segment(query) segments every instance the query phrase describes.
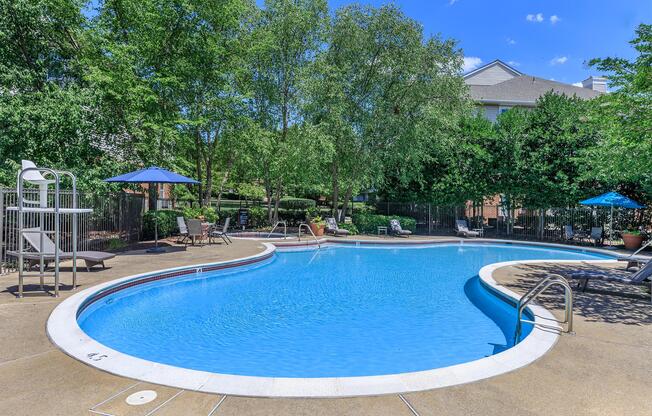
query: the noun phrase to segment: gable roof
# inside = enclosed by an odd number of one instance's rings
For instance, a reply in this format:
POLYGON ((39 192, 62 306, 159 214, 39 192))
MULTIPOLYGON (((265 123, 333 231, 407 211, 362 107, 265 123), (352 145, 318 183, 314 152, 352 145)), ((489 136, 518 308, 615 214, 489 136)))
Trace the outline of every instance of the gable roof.
POLYGON ((495 66, 499 66, 500 67, 507 72, 512 74, 514 76, 519 76, 523 74, 499 59, 497 59, 487 64, 477 68, 463 75, 463 78, 466 79, 470 78, 477 74, 495 66))
POLYGON ((597 97, 603 93, 590 89, 527 75, 521 75, 493 85, 469 85, 470 95, 473 100, 487 104, 497 104, 534 106, 538 98, 542 96, 549 91, 570 96, 574 95, 583 99, 589 99, 597 97))

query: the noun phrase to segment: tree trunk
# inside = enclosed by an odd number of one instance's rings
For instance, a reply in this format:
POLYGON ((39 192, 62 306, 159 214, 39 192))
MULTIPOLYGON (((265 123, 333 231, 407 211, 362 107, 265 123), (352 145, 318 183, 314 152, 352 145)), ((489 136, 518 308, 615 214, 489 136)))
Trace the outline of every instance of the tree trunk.
POLYGON ((336 159, 332 165, 332 216, 338 219, 338 211, 337 213, 339 196, 338 171, 338 165, 336 159))
POLYGON ((352 196, 353 186, 349 185, 346 192, 344 201, 343 202, 343 206, 341 214, 339 220, 341 222, 343 222, 348 208, 349 202, 352 196))
POLYGON ((199 182, 197 186, 197 194, 198 200, 201 205, 201 201, 203 196, 202 176, 201 161, 202 157, 201 156, 201 141, 199 132, 197 129, 195 136, 196 153, 195 156, 195 166, 197 178, 199 182))
POLYGON ((223 174, 222 180, 220 184, 219 191, 217 198, 217 209, 219 212, 221 204, 221 199, 223 192, 225 186, 228 180, 230 172, 230 170, 232 167, 233 163, 233 159, 229 159, 225 168, 225 170, 223 174))
POLYGON ((210 202, 212 193, 212 188, 213 174, 212 170, 213 160, 212 155, 209 155, 206 160, 206 185, 204 191, 204 197, 202 202, 202 206, 210 206, 210 202))
POLYGON ((275 194, 273 220, 274 225, 279 219, 278 214, 281 196, 282 186, 282 181, 283 180, 279 179, 276 187, 275 194))
POLYGON ((266 207, 267 209, 268 222, 273 225, 272 222, 273 218, 272 217, 272 210, 271 206, 272 196, 272 186, 271 181, 269 177, 269 170, 267 166, 264 175, 264 184, 267 203, 266 207))

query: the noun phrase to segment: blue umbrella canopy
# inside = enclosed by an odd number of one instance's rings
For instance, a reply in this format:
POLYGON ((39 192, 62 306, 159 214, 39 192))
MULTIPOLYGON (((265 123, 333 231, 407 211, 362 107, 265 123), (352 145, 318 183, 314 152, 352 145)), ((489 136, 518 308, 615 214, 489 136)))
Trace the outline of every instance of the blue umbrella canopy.
POLYGON ((581 201, 580 204, 584 205, 593 206, 603 206, 618 207, 635 209, 644 208, 644 206, 633 200, 623 195, 616 192, 609 192, 604 194, 581 201))
POLYGON ((173 172, 171 172, 162 168, 153 166, 148 168, 142 169, 121 175, 105 179, 106 182, 118 182, 141 183, 168 183, 191 184, 198 184, 199 182, 195 180, 173 172))

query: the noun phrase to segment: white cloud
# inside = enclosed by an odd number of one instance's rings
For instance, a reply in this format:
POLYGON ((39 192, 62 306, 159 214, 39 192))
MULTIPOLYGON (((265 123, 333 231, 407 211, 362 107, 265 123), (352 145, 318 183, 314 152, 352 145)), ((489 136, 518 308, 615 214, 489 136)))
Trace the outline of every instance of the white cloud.
POLYGON ((481 58, 477 57, 464 57, 463 70, 464 73, 471 71, 479 67, 482 63, 483 62, 481 58))
POLYGON ((571 85, 573 85, 577 87, 583 87, 583 86, 582 82, 576 82, 571 85))
POLYGON ((550 21, 553 25, 557 23, 562 19, 557 16, 558 15, 554 15, 550 16, 550 21))
POLYGON ((515 40, 509 37, 507 38, 506 39, 506 40, 509 45, 513 45, 517 43, 515 40))
POLYGON ((520 63, 516 61, 508 61, 507 64, 511 66, 516 67, 520 66, 520 63))
POLYGON ((544 18, 544 16, 542 13, 539 13, 535 14, 530 14, 526 15, 526 20, 532 22, 540 23, 543 22, 544 18))
POLYGON ((566 63, 568 59, 566 56, 560 56, 562 57, 557 57, 553 58, 550 62, 550 65, 561 65, 566 63))
POLYGON ((458 1, 460 0, 449 0, 449 5, 453 5, 458 1))

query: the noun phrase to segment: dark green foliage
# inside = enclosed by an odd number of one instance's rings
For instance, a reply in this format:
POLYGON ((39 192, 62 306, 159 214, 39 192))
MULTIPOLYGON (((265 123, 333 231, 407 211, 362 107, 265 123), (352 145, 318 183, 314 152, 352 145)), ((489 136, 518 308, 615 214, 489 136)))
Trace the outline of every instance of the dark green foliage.
POLYGON ((357 226, 353 223, 338 223, 338 227, 341 229, 344 229, 349 231, 350 235, 356 235, 360 233, 357 226))
POLYGON ((305 210, 312 207, 316 207, 316 202, 311 199, 300 198, 290 197, 285 197, 280 200, 280 208, 291 210, 305 210))
POLYGON ((268 224, 268 221, 266 211, 262 207, 256 206, 252 206, 254 207, 249 208, 249 216, 252 227, 263 227, 268 224))
MULTIPOLYGON (((250 212, 251 227, 269 226, 277 216, 295 225, 305 219, 306 208, 323 217, 332 216, 341 205, 345 216, 352 196, 374 187, 387 200, 456 204, 500 194, 512 204, 533 207, 573 205, 584 197, 614 188, 642 201, 652 201, 652 25, 640 24, 631 43, 638 55, 632 60, 608 58, 589 61, 609 76, 612 92, 590 102, 547 93, 533 110, 512 109, 501 115, 495 125, 474 114, 460 73, 462 54, 454 40, 425 35, 421 25, 392 4, 379 7, 351 4, 331 13, 325 0, 267 0, 263 8, 250 0, 150 0, 96 1, 97 15, 91 20, 82 13, 83 0, 0 0, 0 184, 13 187, 20 159, 31 159, 39 165, 74 171, 79 177, 79 189, 92 192, 119 191, 124 185, 107 185, 101 179, 154 163, 202 181, 201 186, 175 188, 174 195, 206 205, 211 198, 235 191, 248 200, 270 199, 263 214, 258 207, 250 212), (308 199, 285 197, 275 206, 282 195, 319 196, 327 194, 334 200, 331 214, 308 199)), ((217 219, 212 211, 192 211, 189 215, 217 219)), ((235 221, 236 210, 221 209, 235 221)))
POLYGON ((158 219, 158 238, 161 239, 178 233, 179 231, 176 218, 180 216, 184 216, 183 212, 178 210, 164 210, 156 211, 150 210, 145 213, 143 217, 143 240, 153 240, 155 231, 155 219, 158 219))
POLYGON ((398 219, 400 222, 403 229, 412 231, 413 233, 416 229, 416 221, 414 218, 401 216, 389 216, 365 213, 355 214, 353 218, 353 222, 362 233, 377 234, 377 226, 385 226, 389 227, 389 221, 392 219, 398 219))
POLYGON ((200 219, 202 216, 205 221, 212 223, 216 223, 219 217, 215 209, 211 207, 187 207, 182 210, 184 218, 189 219, 200 219))

